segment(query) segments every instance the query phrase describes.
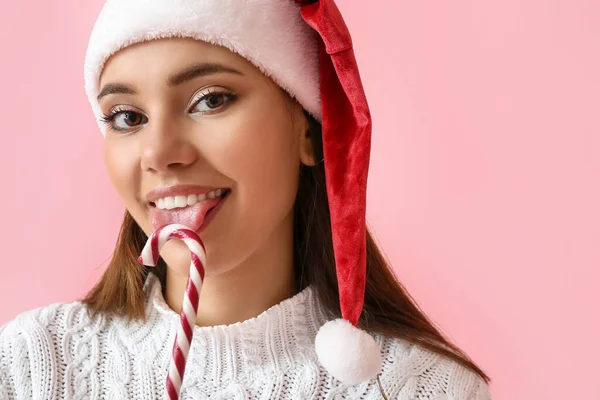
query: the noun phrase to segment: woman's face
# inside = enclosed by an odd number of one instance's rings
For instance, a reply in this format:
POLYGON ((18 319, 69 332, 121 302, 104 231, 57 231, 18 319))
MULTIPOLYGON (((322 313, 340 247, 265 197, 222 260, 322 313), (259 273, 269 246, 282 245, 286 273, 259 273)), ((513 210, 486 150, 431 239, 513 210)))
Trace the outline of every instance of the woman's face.
MULTIPOLYGON (((155 230, 152 220, 156 207, 172 207, 156 200, 152 202, 146 197, 153 189, 178 185, 200 185, 197 195, 209 189, 223 189, 227 194, 201 229, 200 235, 207 249, 207 276, 230 270, 272 245, 282 235, 288 235, 293 225, 293 205, 296 197, 300 162, 312 163, 310 145, 306 132, 308 125, 300 105, 293 101, 271 80, 266 77, 248 61, 224 48, 189 39, 165 39, 139 44, 122 50, 109 59, 100 78, 101 97, 100 102, 106 124, 105 159, 110 178, 127 209, 148 236, 155 230)), ((177 274, 188 275, 189 252, 181 241, 170 241, 160 254, 177 274)))

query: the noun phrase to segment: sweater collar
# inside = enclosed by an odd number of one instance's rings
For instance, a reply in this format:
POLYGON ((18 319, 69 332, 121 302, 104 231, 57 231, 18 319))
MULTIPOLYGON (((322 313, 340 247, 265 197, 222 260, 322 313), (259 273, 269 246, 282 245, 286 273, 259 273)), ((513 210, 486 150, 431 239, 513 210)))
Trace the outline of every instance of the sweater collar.
MULTIPOLYGON (((196 326, 188 359, 188 366, 197 370, 189 375, 218 380, 228 380, 243 375, 250 378, 265 374, 281 373, 294 366, 309 364, 315 366, 316 356, 314 348, 314 341, 317 331, 327 320, 327 313, 320 304, 312 287, 308 287, 299 293, 270 308, 254 318, 233 324, 207 327, 196 326)), ((164 349, 167 353, 163 357, 163 363, 167 363, 179 321, 179 315, 168 307, 163 297, 160 282, 153 274, 149 274, 145 287, 147 295, 147 323, 162 326, 164 349)))

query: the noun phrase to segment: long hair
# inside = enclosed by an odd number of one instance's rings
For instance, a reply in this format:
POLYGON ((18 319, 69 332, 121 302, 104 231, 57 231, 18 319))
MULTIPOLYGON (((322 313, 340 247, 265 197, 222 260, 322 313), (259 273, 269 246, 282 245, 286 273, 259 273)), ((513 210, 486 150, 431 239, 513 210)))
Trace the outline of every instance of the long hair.
MULTIPOLYGON (((358 325, 363 330, 405 340, 453 360, 478 374, 488 383, 489 378, 465 353, 445 338, 442 334, 419 308, 403 286, 396 278, 390 266, 367 228, 367 275, 364 307, 358 325)), ((298 192, 294 207, 294 271, 297 290, 301 290, 309 285, 313 287, 321 303, 331 315, 341 316, 325 177, 324 160, 313 166, 301 166, 298 192)), ((149 272, 157 275, 164 288, 166 273, 166 265, 162 259, 156 268, 148 268, 140 265, 137 259, 148 238, 130 214, 126 211, 112 258, 102 278, 83 300, 93 314, 108 313, 124 317, 129 320, 145 318, 145 302, 143 286, 149 272)), ((309 132, 316 161, 323 159, 321 124, 305 112, 309 122, 309 132)))

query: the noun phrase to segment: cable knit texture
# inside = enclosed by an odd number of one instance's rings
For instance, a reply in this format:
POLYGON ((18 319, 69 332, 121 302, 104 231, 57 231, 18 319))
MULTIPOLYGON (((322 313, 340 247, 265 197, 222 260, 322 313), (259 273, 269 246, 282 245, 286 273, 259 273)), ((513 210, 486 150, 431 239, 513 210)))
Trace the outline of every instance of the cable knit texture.
MULTIPOLYGON (((146 283, 147 301, 147 321, 128 324, 120 318, 103 316, 91 320, 84 305, 79 302, 52 305, 24 313, 0 328, 0 399, 151 399, 162 398, 178 317, 164 302, 159 281, 152 274, 146 283)), ((314 348, 314 340, 317 330, 327 319, 312 290, 308 289, 266 311, 254 319, 228 326, 196 327, 181 392, 181 399, 358 399, 369 400, 382 398, 375 382, 365 382, 348 388, 332 377, 318 364, 314 348)), ((451 361, 402 340, 374 336, 382 351, 383 363, 381 383, 389 399, 416 400, 491 400, 488 387, 477 375, 451 361)))

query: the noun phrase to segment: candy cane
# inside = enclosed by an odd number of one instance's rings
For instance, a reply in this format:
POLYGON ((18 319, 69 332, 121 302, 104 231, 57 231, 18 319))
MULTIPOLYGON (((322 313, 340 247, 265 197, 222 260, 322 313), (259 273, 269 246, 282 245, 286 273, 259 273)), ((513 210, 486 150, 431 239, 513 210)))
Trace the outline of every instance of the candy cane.
POLYGON ((200 292, 204 278, 204 267, 206 260, 205 249, 201 240, 193 230, 183 225, 177 224, 171 224, 156 230, 148 240, 139 258, 140 263, 147 266, 156 266, 159 259, 159 252, 167 241, 175 238, 184 241, 190 250, 191 256, 190 272, 180 315, 180 325, 175 340, 166 385, 165 399, 175 400, 179 399, 180 391, 196 319, 200 292))

